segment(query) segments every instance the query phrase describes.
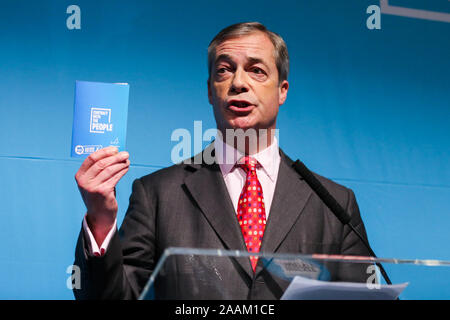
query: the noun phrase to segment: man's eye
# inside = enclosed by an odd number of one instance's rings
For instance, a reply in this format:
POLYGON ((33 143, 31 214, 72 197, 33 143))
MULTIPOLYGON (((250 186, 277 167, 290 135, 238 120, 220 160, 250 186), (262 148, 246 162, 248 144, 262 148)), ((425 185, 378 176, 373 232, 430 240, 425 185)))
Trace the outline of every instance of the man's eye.
POLYGON ((222 68, 217 69, 217 73, 222 74, 220 73, 225 73, 226 72, 226 68, 222 67, 222 68))
POLYGON ((264 72, 262 69, 258 68, 253 68, 252 71, 257 74, 263 74, 264 72))

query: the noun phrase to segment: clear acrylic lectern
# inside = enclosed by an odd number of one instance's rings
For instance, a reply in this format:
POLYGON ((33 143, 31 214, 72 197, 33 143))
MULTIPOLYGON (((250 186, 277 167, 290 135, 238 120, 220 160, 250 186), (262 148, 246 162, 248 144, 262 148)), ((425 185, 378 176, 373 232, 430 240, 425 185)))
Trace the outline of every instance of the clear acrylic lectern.
POLYGON ((158 262, 140 297, 141 300, 156 299, 216 300, 229 299, 238 300, 249 298, 236 292, 246 292, 235 286, 246 285, 235 280, 254 276, 257 282, 260 277, 273 288, 273 299, 329 299, 376 299, 391 298, 379 294, 381 289, 392 289, 386 286, 375 263, 382 263, 393 284, 404 284, 399 299, 450 299, 450 261, 409 259, 395 259, 317 254, 304 255, 288 254, 249 253, 242 251, 233 251, 209 249, 179 248, 170 248, 165 250, 158 262), (258 256, 259 260, 256 272, 252 272, 249 256, 258 256), (300 296, 292 290, 302 288, 300 296), (349 292, 358 286, 362 291, 349 292), (332 290, 345 290, 336 293, 332 290), (295 286, 298 282, 300 287, 295 286))

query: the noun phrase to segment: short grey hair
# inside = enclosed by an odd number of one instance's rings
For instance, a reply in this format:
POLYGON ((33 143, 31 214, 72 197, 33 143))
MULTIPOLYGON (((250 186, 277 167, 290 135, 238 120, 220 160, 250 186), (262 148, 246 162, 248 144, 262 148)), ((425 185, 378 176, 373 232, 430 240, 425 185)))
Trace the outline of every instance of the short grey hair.
POLYGON ((279 80, 279 84, 288 78, 289 68, 289 57, 286 43, 280 35, 269 30, 262 24, 258 22, 246 22, 234 24, 225 28, 218 33, 210 43, 208 47, 208 69, 209 79, 211 76, 211 72, 215 57, 216 47, 220 44, 229 39, 235 38, 251 34, 255 32, 260 31, 267 35, 274 46, 274 56, 278 72, 279 80))

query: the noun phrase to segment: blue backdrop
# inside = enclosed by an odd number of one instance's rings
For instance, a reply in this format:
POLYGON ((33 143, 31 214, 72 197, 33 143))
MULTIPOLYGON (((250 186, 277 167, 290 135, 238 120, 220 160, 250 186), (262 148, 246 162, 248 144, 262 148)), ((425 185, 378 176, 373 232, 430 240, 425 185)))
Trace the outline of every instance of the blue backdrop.
MULTIPOLYGON (((216 127, 207 98, 206 48, 209 42, 220 29, 233 23, 245 21, 259 21, 283 36, 288 45, 291 60, 290 87, 287 101, 279 112, 280 146, 293 158, 300 158, 313 170, 351 188, 355 191, 372 246, 379 256, 405 258, 436 258, 450 260, 450 211, 450 130, 450 23, 381 13, 381 29, 367 29, 368 5, 380 5, 380 0, 324 1, 212 1, 208 0, 178 1, 43 1, 3 0, 0 5, 0 199, 1 230, 0 235, 0 299, 73 299, 72 292, 66 288, 67 267, 73 263, 75 245, 85 209, 73 178, 81 162, 70 158, 75 80, 130 83, 130 94, 127 138, 127 149, 131 156, 131 169, 118 185, 119 223, 123 220, 133 179, 170 165, 171 149, 178 143, 171 141, 171 133, 179 127, 193 131, 194 120, 203 120, 203 130, 216 127), (68 5, 77 4, 81 11, 81 29, 69 29, 66 24, 68 5)), ((447 0, 389 0, 390 5, 450 14, 450 4, 447 0)), ((410 291, 407 297, 424 298, 437 293, 410 291)), ((392 280, 397 283, 408 277, 392 272, 392 280)))

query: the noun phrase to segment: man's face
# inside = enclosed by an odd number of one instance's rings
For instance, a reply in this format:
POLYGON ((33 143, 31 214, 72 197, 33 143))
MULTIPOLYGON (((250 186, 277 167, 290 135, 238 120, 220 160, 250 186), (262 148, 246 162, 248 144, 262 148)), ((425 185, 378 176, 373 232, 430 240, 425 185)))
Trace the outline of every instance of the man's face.
POLYGON ((218 129, 225 133, 225 129, 246 129, 250 128, 259 129, 275 129, 277 115, 279 106, 283 104, 286 98, 288 89, 288 82, 284 81, 279 84, 279 77, 274 55, 274 46, 268 37, 260 31, 248 35, 227 40, 216 47, 215 57, 211 69, 211 76, 208 82, 208 93, 209 101, 212 105, 218 129))

